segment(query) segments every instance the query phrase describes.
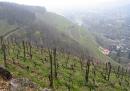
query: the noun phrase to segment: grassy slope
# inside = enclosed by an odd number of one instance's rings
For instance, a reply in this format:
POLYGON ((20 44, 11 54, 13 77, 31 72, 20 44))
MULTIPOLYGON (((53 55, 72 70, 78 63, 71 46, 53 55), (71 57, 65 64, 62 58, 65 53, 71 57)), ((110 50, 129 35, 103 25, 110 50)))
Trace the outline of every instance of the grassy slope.
MULTIPOLYGON (((42 19, 46 19, 44 20, 42 21, 45 22, 51 25, 52 26, 57 26, 57 28, 59 31, 63 31, 64 32, 68 35, 73 39, 78 42, 83 46, 89 51, 89 55, 94 57, 95 58, 102 61, 109 60, 114 63, 115 63, 112 59, 104 55, 98 50, 98 46, 94 39, 89 32, 80 27, 77 26, 68 21, 64 18, 55 14, 49 13, 49 16, 48 13, 46 13, 42 19), (53 20, 54 20, 53 22, 49 22, 45 21, 47 19, 48 21, 53 20), (73 28, 69 28, 71 27, 74 26, 74 30, 73 28), (58 17, 56 18, 53 17, 58 17), (57 23, 58 22, 60 23, 57 23)), ((17 25, 10 25, 6 22, 5 21, 1 21, 0 26, 1 26, 0 30, 0 34, 2 35, 10 30, 17 27, 15 26, 17 25)))
MULTIPOLYGON (((71 23, 71 22, 66 19, 62 16, 58 15, 54 13, 44 11, 44 8, 37 7, 35 10, 35 7, 30 7, 30 10, 29 7, 25 7, 21 5, 22 6, 17 5, 18 9, 20 9, 22 12, 22 8, 24 8, 23 10, 27 11, 26 10, 25 8, 27 8, 29 14, 30 14, 29 11, 32 11, 30 12, 35 13, 36 17, 35 22, 36 20, 36 24, 39 23, 42 25, 42 24, 46 24, 50 27, 54 27, 57 31, 61 32, 66 33, 67 36, 72 38, 72 39, 76 41, 83 46, 84 46, 83 50, 85 47, 88 51, 89 55, 95 57, 97 59, 102 60, 100 61, 108 60, 113 61, 113 63, 115 62, 111 59, 102 54, 98 49, 98 44, 94 41, 96 40, 92 37, 91 33, 83 28, 71 23)), ((4 33, 8 31, 12 28, 16 27, 16 25, 10 25, 6 22, 7 20, 6 21, 2 20, 2 22, 0 19, 0 34, 4 33)), ((3 6, 3 11, 4 9, 6 10, 5 6, 4 8, 3 6)), ((17 15, 17 10, 15 11, 16 15, 17 15)), ((28 17, 28 15, 25 15, 25 17, 28 17)), ((34 30, 36 31, 39 29, 34 30)), ((66 41, 70 42, 67 40, 66 40, 66 41)), ((18 16, 13 16, 16 17, 18 16)), ((26 26, 25 24, 24 26, 26 26)), ((62 40, 64 40, 63 38, 62 40)), ((11 9, 11 6, 10 7, 11 9)), ((8 12, 7 13, 8 15, 8 12)), ((32 28, 33 30, 33 27, 32 28)))
POLYGON ((63 32, 70 36, 70 37, 85 47, 89 51, 89 55, 95 57, 95 58, 100 60, 102 61, 106 61, 108 60, 114 63, 115 64, 116 64, 112 59, 102 54, 98 49, 99 45, 96 42, 94 38, 89 31, 86 30, 82 27, 76 26, 78 25, 73 24, 62 16, 60 16, 54 13, 47 12, 43 14, 38 14, 38 18, 43 22, 52 26, 55 26, 57 29, 58 30, 63 32))
POLYGON ((12 29, 16 28, 16 25, 9 25, 6 21, 2 20, 0 20, 0 36, 3 35, 8 32, 12 29))
MULTIPOLYGON (((106 71, 104 69, 105 66, 102 64, 97 65, 93 66, 93 65, 90 66, 90 70, 89 81, 87 86, 84 85, 85 81, 84 77, 85 73, 85 70, 81 70, 81 66, 80 63, 79 58, 69 55, 70 59, 68 61, 67 67, 66 64, 68 56, 68 55, 60 53, 58 53, 57 58, 59 66, 58 71, 58 80, 54 80, 54 87, 56 90, 57 91, 67 91, 67 87, 64 85, 69 84, 71 87, 71 91, 89 91, 90 87, 92 89, 96 89, 96 91, 129 91, 130 87, 129 83, 130 80, 128 75, 126 73, 123 79, 121 79, 121 75, 119 78, 116 77, 114 72, 112 71, 110 78, 110 81, 108 81, 104 80, 101 74, 102 73, 104 74, 106 71), (67 68, 69 68, 75 64, 74 71, 71 70, 67 68), (68 82, 69 78, 69 76, 72 81, 70 83, 68 82), (93 74, 94 70, 96 73, 96 75, 93 74), (94 79, 95 81, 95 82, 93 81, 94 79), (121 82, 121 86, 120 84, 121 82)), ((12 73, 14 78, 17 77, 25 77, 35 82, 42 87, 49 87, 49 81, 48 77, 50 70, 49 58, 48 53, 46 49, 43 50, 43 54, 41 54, 41 49, 36 49, 38 48, 33 47, 32 52, 33 50, 33 57, 31 60, 29 56, 30 55, 26 55, 27 57, 25 61, 24 62, 22 45, 19 42, 19 46, 21 46, 21 50, 18 46, 18 45, 11 45, 13 44, 7 45, 10 46, 10 56, 9 53, 7 59, 8 57, 7 64, 8 62, 8 67, 7 69, 12 73), (18 60, 16 57, 17 51, 19 49, 20 51, 18 60), (29 70, 28 71, 27 66, 29 66, 29 70), (14 64, 12 59, 12 58, 14 59, 14 64), (14 49, 14 53, 13 51, 12 49, 14 49), (45 58, 47 59, 45 62, 45 58)), ((3 57, 4 56, 0 55, 0 64, 3 64, 3 57)), ((2 52, 0 49, 0 54, 2 54, 2 52)), ((85 69, 85 67, 82 68, 85 69)), ((28 52, 26 53, 27 54, 28 54, 28 52)))

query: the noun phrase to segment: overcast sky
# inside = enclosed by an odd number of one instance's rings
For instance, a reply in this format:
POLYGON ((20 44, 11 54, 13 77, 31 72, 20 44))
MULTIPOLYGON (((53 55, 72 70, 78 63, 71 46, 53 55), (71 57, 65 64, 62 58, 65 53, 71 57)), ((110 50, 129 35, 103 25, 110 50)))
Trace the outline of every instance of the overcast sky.
POLYGON ((13 2, 21 4, 33 5, 44 6, 49 10, 53 11, 54 10, 61 10, 73 8, 91 8, 96 7, 94 8, 101 6, 106 5, 110 6, 108 5, 121 5, 125 4, 130 3, 130 0, 0 0, 0 1, 13 2))

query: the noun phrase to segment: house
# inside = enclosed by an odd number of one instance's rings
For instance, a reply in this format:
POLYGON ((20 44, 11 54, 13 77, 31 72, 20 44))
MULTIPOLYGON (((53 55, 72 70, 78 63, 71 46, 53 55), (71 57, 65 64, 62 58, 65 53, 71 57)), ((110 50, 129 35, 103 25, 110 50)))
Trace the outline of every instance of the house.
POLYGON ((99 50, 105 55, 109 55, 110 54, 110 50, 106 48, 99 47, 99 50))

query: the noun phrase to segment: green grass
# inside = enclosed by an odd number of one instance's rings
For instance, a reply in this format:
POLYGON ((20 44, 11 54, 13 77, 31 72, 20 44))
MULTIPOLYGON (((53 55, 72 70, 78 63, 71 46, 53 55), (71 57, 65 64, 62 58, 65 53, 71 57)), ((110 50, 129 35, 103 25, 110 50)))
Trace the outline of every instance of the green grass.
MULTIPOLYGON (((57 55, 58 65, 59 63, 58 74, 58 79, 55 79, 54 82, 54 87, 56 90, 57 91, 67 91, 66 83, 67 85, 68 83, 71 87, 71 91, 90 91, 90 88, 97 91, 129 91, 130 87, 129 89, 130 85, 127 83, 130 83, 130 80, 128 75, 126 73, 123 79, 119 78, 116 77, 114 72, 112 72, 110 77, 110 81, 106 81, 101 75, 101 72, 105 73, 104 66, 105 68, 104 64, 94 65, 96 66, 91 65, 90 68, 89 81, 86 87, 85 84, 85 70, 81 70, 81 67, 79 58, 75 56, 70 55, 69 58, 68 63, 66 68, 66 64, 68 56, 67 54, 63 54, 59 52, 57 55), (73 65, 75 64, 74 71, 73 71, 67 68, 72 66, 70 65, 73 65), (94 76, 93 72, 94 70, 96 71, 96 75, 94 76), (69 83, 69 78, 73 80, 70 82, 69 83), (93 83, 93 78, 96 81, 94 82, 93 83), (120 87, 119 82, 121 82, 121 86, 120 87)), ((45 48, 43 54, 39 53, 41 49, 36 49, 38 48, 33 47, 32 51, 33 57, 31 60, 28 56, 24 62, 23 53, 23 49, 20 49, 19 58, 19 59, 16 58, 17 50, 17 44, 15 47, 11 45, 9 45, 10 47, 10 56, 9 54, 7 58, 8 58, 7 63, 8 63, 8 67, 7 69, 12 73, 14 78, 21 77, 25 77, 33 81, 43 88, 45 87, 49 87, 49 81, 48 76, 50 71, 50 67, 48 53, 46 49, 45 48), (42 63, 42 59, 43 61, 45 57, 47 60, 46 62, 42 63), (13 64, 13 62, 12 58, 16 59, 15 60, 15 64, 13 64), (28 65, 30 69, 28 71, 27 68, 28 65), (12 48, 14 48, 14 53, 12 49, 12 48), (34 65, 37 64, 36 66, 34 65)), ((3 64, 2 52, 0 50, 0 63, 3 64)), ((85 69, 85 65, 84 63, 84 68, 82 69, 85 69)), ((19 44, 20 46, 22 45, 20 44, 19 44)))

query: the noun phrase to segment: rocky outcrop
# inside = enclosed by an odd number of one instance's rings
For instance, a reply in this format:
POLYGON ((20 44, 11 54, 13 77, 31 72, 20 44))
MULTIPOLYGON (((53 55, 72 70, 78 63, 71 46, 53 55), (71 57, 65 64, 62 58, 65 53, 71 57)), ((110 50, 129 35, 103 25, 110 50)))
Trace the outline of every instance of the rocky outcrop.
POLYGON ((28 79, 26 78, 18 78, 16 79, 12 79, 10 82, 10 91, 41 91, 41 88, 37 85, 28 79))
POLYGON ((11 74, 8 70, 1 66, 0 67, 0 76, 5 80, 11 80, 12 79, 12 75, 11 74))
POLYGON ((4 67, 0 66, 0 91, 53 91, 51 89, 45 88, 44 89, 37 85, 37 84, 26 78, 12 78, 12 76, 10 72, 6 69, 4 67))

